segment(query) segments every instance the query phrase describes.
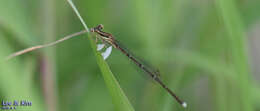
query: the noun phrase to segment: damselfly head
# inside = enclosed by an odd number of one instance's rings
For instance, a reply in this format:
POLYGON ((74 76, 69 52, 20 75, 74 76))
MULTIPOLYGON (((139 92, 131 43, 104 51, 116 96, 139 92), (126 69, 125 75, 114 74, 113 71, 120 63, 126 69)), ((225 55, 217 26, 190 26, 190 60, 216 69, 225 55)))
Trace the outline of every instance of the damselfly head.
POLYGON ((97 27, 98 30, 101 30, 105 27, 101 24, 99 24, 97 27))
POLYGON ((96 32, 100 31, 105 27, 101 24, 99 24, 99 25, 95 27, 90 29, 91 32, 96 32))

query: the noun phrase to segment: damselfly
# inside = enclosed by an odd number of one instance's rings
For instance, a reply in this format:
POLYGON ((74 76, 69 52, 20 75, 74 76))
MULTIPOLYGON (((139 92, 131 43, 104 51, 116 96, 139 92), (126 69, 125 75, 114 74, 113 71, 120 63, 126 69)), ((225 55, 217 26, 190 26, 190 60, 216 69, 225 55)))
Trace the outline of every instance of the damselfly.
MULTIPOLYGON (((178 103, 182 105, 184 108, 187 107, 187 104, 180 99, 177 95, 164 84, 158 76, 158 72, 156 71, 151 71, 150 68, 145 65, 135 57, 126 50, 120 46, 120 45, 117 40, 116 40, 112 34, 105 32, 102 31, 103 27, 104 28, 102 24, 99 25, 91 29, 91 32, 94 32, 98 34, 100 36, 97 36, 99 40, 100 38, 102 41, 107 43, 111 45, 115 48, 122 52, 125 55, 131 60, 141 69, 145 72, 157 82, 172 96, 176 99, 178 103)), ((107 58, 107 56, 103 58, 107 58)), ((110 50, 109 53, 111 52, 110 50)))

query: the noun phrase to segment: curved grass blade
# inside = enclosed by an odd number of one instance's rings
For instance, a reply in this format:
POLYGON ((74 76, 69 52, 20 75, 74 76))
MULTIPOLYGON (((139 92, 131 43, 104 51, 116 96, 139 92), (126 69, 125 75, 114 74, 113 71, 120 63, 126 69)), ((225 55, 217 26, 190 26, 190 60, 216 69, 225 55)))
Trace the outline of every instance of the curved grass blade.
POLYGON ((128 99, 125 95, 119 84, 115 78, 108 65, 104 60, 102 55, 95 49, 97 49, 94 41, 90 34, 89 35, 92 49, 95 54, 97 62, 101 71, 106 84, 112 97, 113 103, 115 106, 116 110, 120 111, 124 110, 125 111, 134 111, 133 107, 132 106, 128 100, 128 99))
MULTIPOLYGON (((90 39, 91 46, 96 57, 97 62, 102 73, 102 75, 104 79, 108 89, 112 97, 113 104, 115 105, 115 110, 120 111, 134 111, 134 109, 128 100, 128 99, 125 95, 119 84, 113 75, 113 74, 110 69, 108 65, 104 60, 100 53, 97 50, 96 44, 95 43, 93 39, 89 33, 88 35, 90 39)), ((68 0, 69 3, 78 17, 81 21, 86 30, 89 30, 86 25, 85 23, 78 12, 76 8, 71 0, 68 0)))

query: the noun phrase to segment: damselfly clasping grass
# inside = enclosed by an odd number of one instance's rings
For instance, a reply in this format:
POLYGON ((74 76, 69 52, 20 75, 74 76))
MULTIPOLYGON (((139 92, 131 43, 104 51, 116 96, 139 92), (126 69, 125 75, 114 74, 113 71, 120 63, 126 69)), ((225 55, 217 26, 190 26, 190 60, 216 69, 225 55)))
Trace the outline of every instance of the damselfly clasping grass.
POLYGON ((184 108, 188 106, 187 105, 186 102, 184 102, 171 90, 165 85, 159 77, 158 75, 158 71, 151 71, 152 68, 149 67, 144 64, 131 54, 125 49, 121 46, 120 45, 117 40, 116 40, 112 34, 105 32, 104 32, 101 30, 105 27, 101 24, 91 29, 91 32, 94 32, 98 34, 97 38, 102 40, 102 41, 107 43, 111 45, 115 48, 122 52, 125 55, 132 61, 142 70, 151 77, 157 82, 172 96, 176 99, 178 103, 182 105, 184 108))

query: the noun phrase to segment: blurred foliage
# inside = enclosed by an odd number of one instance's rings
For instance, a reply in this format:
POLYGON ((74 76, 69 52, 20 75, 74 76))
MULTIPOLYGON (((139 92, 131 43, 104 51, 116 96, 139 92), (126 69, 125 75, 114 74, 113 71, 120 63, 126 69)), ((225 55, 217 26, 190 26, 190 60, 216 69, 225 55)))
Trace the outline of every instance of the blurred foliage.
MULTIPOLYGON (((247 34, 259 20, 260 0, 217 0, 213 1, 207 0, 192 1, 178 0, 132 0, 128 1, 114 0, 73 0, 88 26, 93 27, 99 24, 103 24, 106 32, 112 33, 121 42, 136 55, 144 59, 160 70, 161 77, 170 88, 188 103, 187 111, 202 111, 206 110, 213 111, 259 111, 260 86, 254 81, 259 79, 253 77, 250 61, 254 61, 251 57, 250 46, 247 34)), ((34 107, 28 108, 34 111, 56 110, 65 111, 78 110, 101 111, 117 110, 113 104, 107 85, 102 76, 89 41, 85 34, 54 46, 25 54, 8 61, 4 61, 5 57, 14 52, 28 47, 53 41, 84 29, 74 12, 65 0, 45 0, 41 1, 29 0, 22 1, 16 0, 0 0, 0 99, 20 100, 25 99, 32 101, 34 107), (46 72, 50 76, 45 76, 46 72), (46 90, 51 92, 46 94, 46 90)), ((161 111, 184 110, 167 92, 149 78, 139 76, 144 74, 119 51, 113 49, 112 55, 108 58, 107 63, 135 110, 140 111, 161 111)))

